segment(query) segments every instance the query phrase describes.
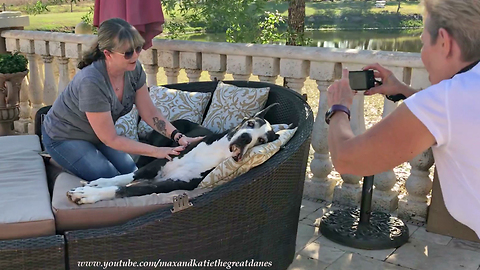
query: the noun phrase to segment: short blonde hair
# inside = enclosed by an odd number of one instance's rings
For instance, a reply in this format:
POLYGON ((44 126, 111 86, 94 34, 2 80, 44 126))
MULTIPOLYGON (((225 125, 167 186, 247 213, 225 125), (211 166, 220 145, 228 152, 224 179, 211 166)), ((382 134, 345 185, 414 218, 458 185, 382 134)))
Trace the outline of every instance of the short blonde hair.
POLYGON ((431 36, 432 43, 435 44, 438 36, 438 30, 442 28, 446 29, 451 36, 457 41, 462 53, 462 61, 473 61, 480 60, 480 0, 422 0, 422 3, 425 9, 426 14, 428 17, 425 21, 425 27, 431 36))

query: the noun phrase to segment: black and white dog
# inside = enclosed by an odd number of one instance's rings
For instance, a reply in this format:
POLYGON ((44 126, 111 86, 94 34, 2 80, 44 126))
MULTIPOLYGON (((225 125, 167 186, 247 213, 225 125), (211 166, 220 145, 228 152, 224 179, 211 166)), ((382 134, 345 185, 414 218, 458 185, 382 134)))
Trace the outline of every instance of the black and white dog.
MULTIPOLYGON (((111 178, 103 178, 87 183, 82 187, 75 188, 67 192, 67 196, 74 202, 78 204, 94 203, 101 200, 108 200, 123 197, 138 196, 156 193, 167 193, 174 190, 193 190, 198 186, 205 176, 224 160, 231 157, 236 161, 241 160, 246 151, 254 146, 273 141, 279 137, 273 130, 269 122, 264 119, 265 115, 270 108, 278 103, 274 103, 250 118, 245 118, 237 127, 219 134, 215 134, 199 125, 188 121, 178 120, 173 123, 180 132, 189 137, 193 137, 206 135, 200 142, 188 146, 180 155, 176 156, 170 161, 166 159, 156 159, 132 173, 111 178)), ((159 146, 165 146, 172 143, 171 140, 158 134, 152 144, 159 146)))

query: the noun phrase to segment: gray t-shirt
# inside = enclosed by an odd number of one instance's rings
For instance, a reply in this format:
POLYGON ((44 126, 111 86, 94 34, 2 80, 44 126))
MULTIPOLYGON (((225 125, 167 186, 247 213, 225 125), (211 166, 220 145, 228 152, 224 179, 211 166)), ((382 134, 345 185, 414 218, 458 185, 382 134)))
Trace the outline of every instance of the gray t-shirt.
POLYGON ((99 143, 100 141, 94 132, 86 116, 86 112, 111 112, 114 123, 122 116, 128 113, 132 108, 135 101, 135 92, 146 83, 146 76, 141 64, 137 61, 136 67, 134 71, 126 71, 124 81, 124 89, 122 102, 119 101, 110 82, 104 60, 98 60, 78 72, 73 79, 55 101, 52 107, 47 114, 43 123, 45 130, 49 137, 55 140, 85 140, 94 143, 99 143))

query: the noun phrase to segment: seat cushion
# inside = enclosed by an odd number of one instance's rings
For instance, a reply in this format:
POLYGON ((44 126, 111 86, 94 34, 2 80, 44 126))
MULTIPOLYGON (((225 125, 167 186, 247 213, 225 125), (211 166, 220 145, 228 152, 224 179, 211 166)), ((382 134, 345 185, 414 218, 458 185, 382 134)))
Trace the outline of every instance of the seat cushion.
POLYGON ((0 217, 0 239, 17 239, 51 235, 55 235, 55 226, 54 217, 51 208, 50 198, 43 159, 39 154, 41 150, 39 138, 35 135, 0 136, 0 207, 2 210, 0 217))
POLYGON ((166 207, 171 208, 172 206, 173 197, 185 193, 191 198, 198 196, 210 190, 204 189, 199 188, 192 191, 187 191, 179 190, 164 194, 153 194, 142 196, 122 198, 118 198, 113 200, 101 201, 91 204, 78 205, 69 200, 65 193, 71 189, 81 186, 81 179, 68 173, 61 172, 55 181, 52 204, 57 230, 61 232, 69 230, 96 228, 121 224, 131 219, 155 210, 166 207))

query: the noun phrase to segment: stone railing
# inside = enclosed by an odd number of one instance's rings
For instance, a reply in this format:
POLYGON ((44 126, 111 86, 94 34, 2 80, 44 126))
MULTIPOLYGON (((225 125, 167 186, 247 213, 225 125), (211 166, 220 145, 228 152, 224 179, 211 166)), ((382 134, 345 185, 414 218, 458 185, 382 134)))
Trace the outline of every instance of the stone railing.
MULTIPOLYGON (((286 86, 296 91, 301 91, 307 79, 315 81, 320 95, 317 117, 312 136, 312 146, 315 151, 311 166, 313 177, 306 181, 305 196, 346 204, 358 205, 361 191, 360 176, 342 175, 343 182, 338 185, 337 180, 328 177, 332 170, 327 143, 327 127, 322 118, 327 109, 326 89, 334 80, 340 76, 342 67, 347 67, 351 70, 357 70, 368 64, 377 62, 392 70, 398 78, 418 89, 423 89, 429 85, 427 73, 423 66, 419 54, 376 51, 343 50, 324 48, 202 42, 167 40, 154 40, 153 47, 142 53, 140 59, 145 68, 148 86, 157 85, 157 77, 166 76, 168 83, 177 83, 181 68, 185 71, 188 81, 193 82, 200 80, 202 72, 206 71, 212 80, 223 80, 226 74, 231 74, 235 80, 247 80, 253 75, 258 76, 260 81, 275 83, 279 76, 283 78, 286 86)), ((42 106, 52 104, 56 97, 65 87, 77 70, 74 68, 82 55, 97 38, 92 35, 83 35, 15 30, 9 30, 1 34, 6 40, 6 49, 10 52, 18 51, 28 56, 30 73, 23 86, 21 93, 21 117, 14 125, 19 132, 32 132, 32 120, 35 113, 42 106)), ((406 183, 407 195, 399 200, 398 193, 393 188, 397 181, 397 177, 392 170, 375 175, 374 209, 388 211, 398 210, 399 215, 405 218, 425 219, 427 210, 428 197, 432 184, 429 174, 429 169, 433 163, 432 152, 428 151, 410 161, 411 171, 406 183)), ((358 94, 353 103, 351 124, 355 133, 359 134, 365 131, 364 110, 364 97, 358 94)), ((383 118, 396 108, 396 104, 384 99, 383 118)))

